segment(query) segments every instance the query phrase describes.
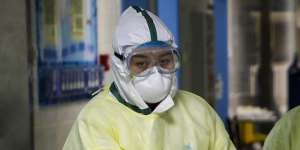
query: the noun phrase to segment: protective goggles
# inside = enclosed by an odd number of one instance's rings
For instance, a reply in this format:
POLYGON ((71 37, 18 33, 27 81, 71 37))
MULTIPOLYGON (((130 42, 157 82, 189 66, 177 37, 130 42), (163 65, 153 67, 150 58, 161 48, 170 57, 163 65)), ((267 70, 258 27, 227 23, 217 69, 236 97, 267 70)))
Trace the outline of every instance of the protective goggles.
POLYGON ((153 44, 149 46, 141 45, 133 48, 129 54, 125 57, 116 53, 115 54, 117 57, 124 61, 125 61, 127 69, 129 70, 130 74, 136 76, 141 77, 149 75, 154 72, 155 72, 156 68, 158 72, 162 74, 171 74, 175 72, 179 68, 180 64, 180 56, 177 50, 177 49, 174 48, 168 45, 153 46, 153 44))

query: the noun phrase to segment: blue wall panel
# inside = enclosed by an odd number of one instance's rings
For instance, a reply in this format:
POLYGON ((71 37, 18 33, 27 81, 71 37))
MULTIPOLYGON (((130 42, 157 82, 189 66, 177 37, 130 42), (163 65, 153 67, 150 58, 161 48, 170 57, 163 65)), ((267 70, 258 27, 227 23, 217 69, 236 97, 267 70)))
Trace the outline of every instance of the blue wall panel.
POLYGON ((149 8, 149 0, 122 0, 122 11, 123 11, 127 8, 132 5, 139 6, 143 8, 148 10, 149 8))
POLYGON ((217 73, 219 74, 223 83, 222 95, 221 98, 216 101, 216 109, 222 120, 225 121, 228 119, 228 112, 229 88, 228 79, 229 81, 228 72, 229 68, 228 67, 228 47, 227 42, 228 44, 227 35, 227 0, 215 0, 215 6, 214 4, 215 10, 214 8, 215 21, 216 33, 215 31, 216 45, 216 57, 215 55, 217 73))
POLYGON ((157 11, 158 15, 160 18, 166 25, 171 31, 173 34, 175 38, 177 45, 179 42, 179 8, 178 4, 179 4, 178 0, 157 0, 157 11))

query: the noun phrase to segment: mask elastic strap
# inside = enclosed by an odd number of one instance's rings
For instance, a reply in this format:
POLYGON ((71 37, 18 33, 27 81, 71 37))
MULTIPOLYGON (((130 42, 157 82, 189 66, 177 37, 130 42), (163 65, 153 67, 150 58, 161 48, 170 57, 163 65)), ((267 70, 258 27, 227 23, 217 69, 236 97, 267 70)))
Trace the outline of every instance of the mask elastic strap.
POLYGON ((125 59, 125 57, 123 55, 119 54, 116 52, 114 52, 114 55, 122 61, 126 60, 125 59))

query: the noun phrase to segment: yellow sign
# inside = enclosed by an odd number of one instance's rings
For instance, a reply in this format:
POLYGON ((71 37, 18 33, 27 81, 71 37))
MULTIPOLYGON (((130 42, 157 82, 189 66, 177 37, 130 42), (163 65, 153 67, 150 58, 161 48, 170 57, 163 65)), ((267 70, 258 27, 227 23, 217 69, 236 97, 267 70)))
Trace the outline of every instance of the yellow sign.
POLYGON ((44 10, 43 22, 44 26, 43 27, 44 31, 43 36, 44 34, 45 43, 51 45, 55 45, 56 38, 57 32, 57 25, 55 12, 56 8, 56 4, 55 0, 45 0, 43 1, 43 5, 45 12, 44 10))
POLYGON ((82 40, 84 32, 84 28, 83 11, 83 0, 71 0, 71 17, 72 31, 71 36, 73 40, 78 41, 82 40))

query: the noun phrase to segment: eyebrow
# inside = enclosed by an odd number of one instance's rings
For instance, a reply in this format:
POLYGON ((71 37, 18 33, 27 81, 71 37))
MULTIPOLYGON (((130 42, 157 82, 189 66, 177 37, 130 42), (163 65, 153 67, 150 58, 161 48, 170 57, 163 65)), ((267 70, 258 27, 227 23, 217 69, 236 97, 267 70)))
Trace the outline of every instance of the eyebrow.
MULTIPOLYGON (((150 56, 143 54, 137 54, 135 55, 131 58, 135 57, 133 58, 142 58, 140 59, 152 57, 154 56, 150 54, 152 56, 150 56)), ((164 52, 161 54, 159 54, 153 57, 164 57, 170 55, 172 55, 172 52, 164 52)))
POLYGON ((158 55, 161 57, 167 56, 168 55, 172 55, 172 52, 165 52, 165 53, 158 55))
POLYGON ((148 57, 142 54, 138 54, 133 56, 135 59, 136 57, 139 58, 148 58, 148 57))

